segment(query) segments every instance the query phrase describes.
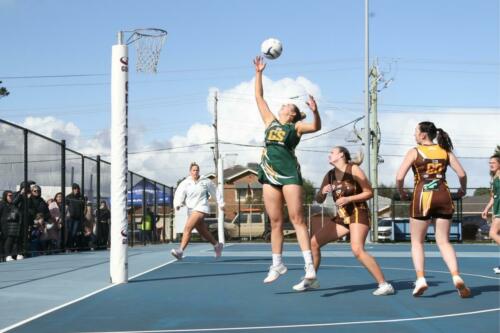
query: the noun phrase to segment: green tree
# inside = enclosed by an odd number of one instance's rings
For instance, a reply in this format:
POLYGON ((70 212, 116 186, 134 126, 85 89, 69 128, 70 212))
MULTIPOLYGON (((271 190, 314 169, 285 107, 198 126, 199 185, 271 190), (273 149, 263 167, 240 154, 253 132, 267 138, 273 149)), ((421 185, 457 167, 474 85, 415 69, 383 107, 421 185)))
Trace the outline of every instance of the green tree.
POLYGON ((381 196, 389 198, 392 198, 393 196, 396 191, 395 185, 391 185, 379 184, 378 190, 378 194, 381 196))
POLYGON ((488 188, 480 187, 482 188, 476 188, 474 191, 473 196, 479 196, 486 195, 490 193, 490 189, 488 188))
POLYGON ((315 190, 314 186, 312 182, 306 179, 304 179, 303 182, 303 187, 305 195, 305 200, 304 200, 306 204, 310 204, 313 202, 315 195, 315 190))
MULTIPOLYGON (((0 87, 0 99, 9 95, 11 93, 4 87, 0 87)), ((0 85, 2 82, 3 81, 0 81, 0 85)))

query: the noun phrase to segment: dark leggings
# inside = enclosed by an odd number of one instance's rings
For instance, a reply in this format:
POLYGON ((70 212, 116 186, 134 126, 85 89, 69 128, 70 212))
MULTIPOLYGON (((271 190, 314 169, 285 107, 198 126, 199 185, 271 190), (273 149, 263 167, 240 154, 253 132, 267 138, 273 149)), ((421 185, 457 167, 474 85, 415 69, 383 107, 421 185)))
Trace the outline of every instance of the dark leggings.
POLYGON ((7 236, 5 240, 4 247, 4 252, 5 256, 11 256, 14 258, 17 256, 18 252, 18 237, 16 236, 7 236))

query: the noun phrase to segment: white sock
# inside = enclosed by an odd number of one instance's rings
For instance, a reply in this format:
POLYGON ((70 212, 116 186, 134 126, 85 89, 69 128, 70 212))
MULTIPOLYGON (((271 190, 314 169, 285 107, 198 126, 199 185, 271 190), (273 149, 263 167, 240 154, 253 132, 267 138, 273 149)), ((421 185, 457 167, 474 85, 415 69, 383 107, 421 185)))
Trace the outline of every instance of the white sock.
POLYGON ((177 251, 181 253, 182 254, 183 254, 183 250, 180 248, 179 247, 177 251))
POLYGON ((277 266, 281 264, 282 264, 282 256, 281 254, 277 254, 273 253, 272 256, 272 258, 273 266, 277 266))
POLYGON ((313 260, 311 251, 309 250, 305 251, 302 251, 302 252, 304 259, 306 265, 313 264, 313 260))
POLYGON ((458 275, 453 275, 452 278, 453 282, 455 285, 459 283, 464 283, 463 279, 458 275))

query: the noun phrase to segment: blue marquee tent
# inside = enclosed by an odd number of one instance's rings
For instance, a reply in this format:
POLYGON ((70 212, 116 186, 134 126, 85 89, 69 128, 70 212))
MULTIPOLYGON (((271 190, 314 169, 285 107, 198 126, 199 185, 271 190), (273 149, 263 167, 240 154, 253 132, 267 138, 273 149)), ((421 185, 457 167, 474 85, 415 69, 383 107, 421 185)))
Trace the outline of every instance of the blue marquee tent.
POLYGON ((154 205, 155 201, 154 202, 155 193, 156 191, 156 201, 157 205, 164 205, 162 204, 171 205, 172 203, 172 188, 168 187, 165 187, 165 193, 163 190, 163 186, 157 185, 150 181, 143 179, 134 185, 132 189, 127 191, 127 206, 133 206, 135 207, 143 205, 144 195, 145 194, 146 199, 145 201, 146 205, 154 205))

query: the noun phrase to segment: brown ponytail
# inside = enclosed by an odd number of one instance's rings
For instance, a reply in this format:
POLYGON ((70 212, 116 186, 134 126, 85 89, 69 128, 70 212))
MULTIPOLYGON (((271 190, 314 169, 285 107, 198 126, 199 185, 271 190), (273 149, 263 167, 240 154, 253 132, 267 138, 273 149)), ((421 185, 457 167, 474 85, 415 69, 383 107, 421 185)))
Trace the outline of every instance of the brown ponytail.
POLYGON ((426 133, 428 137, 431 141, 437 138, 437 142, 439 146, 448 152, 450 152, 454 149, 451 139, 447 133, 443 129, 435 127, 434 123, 428 121, 419 123, 419 128, 421 133, 426 133))
POLYGON ((306 114, 303 112, 301 112, 299 108, 294 104, 290 104, 295 112, 295 115, 292 121, 294 123, 295 123, 306 118, 306 114))
POLYGON ((362 163, 364 156, 362 152, 359 152, 361 153, 357 155, 355 159, 352 159, 350 153, 348 149, 342 146, 338 146, 334 148, 338 149, 344 156, 344 159, 346 163, 350 163, 354 164, 359 165, 362 163))

